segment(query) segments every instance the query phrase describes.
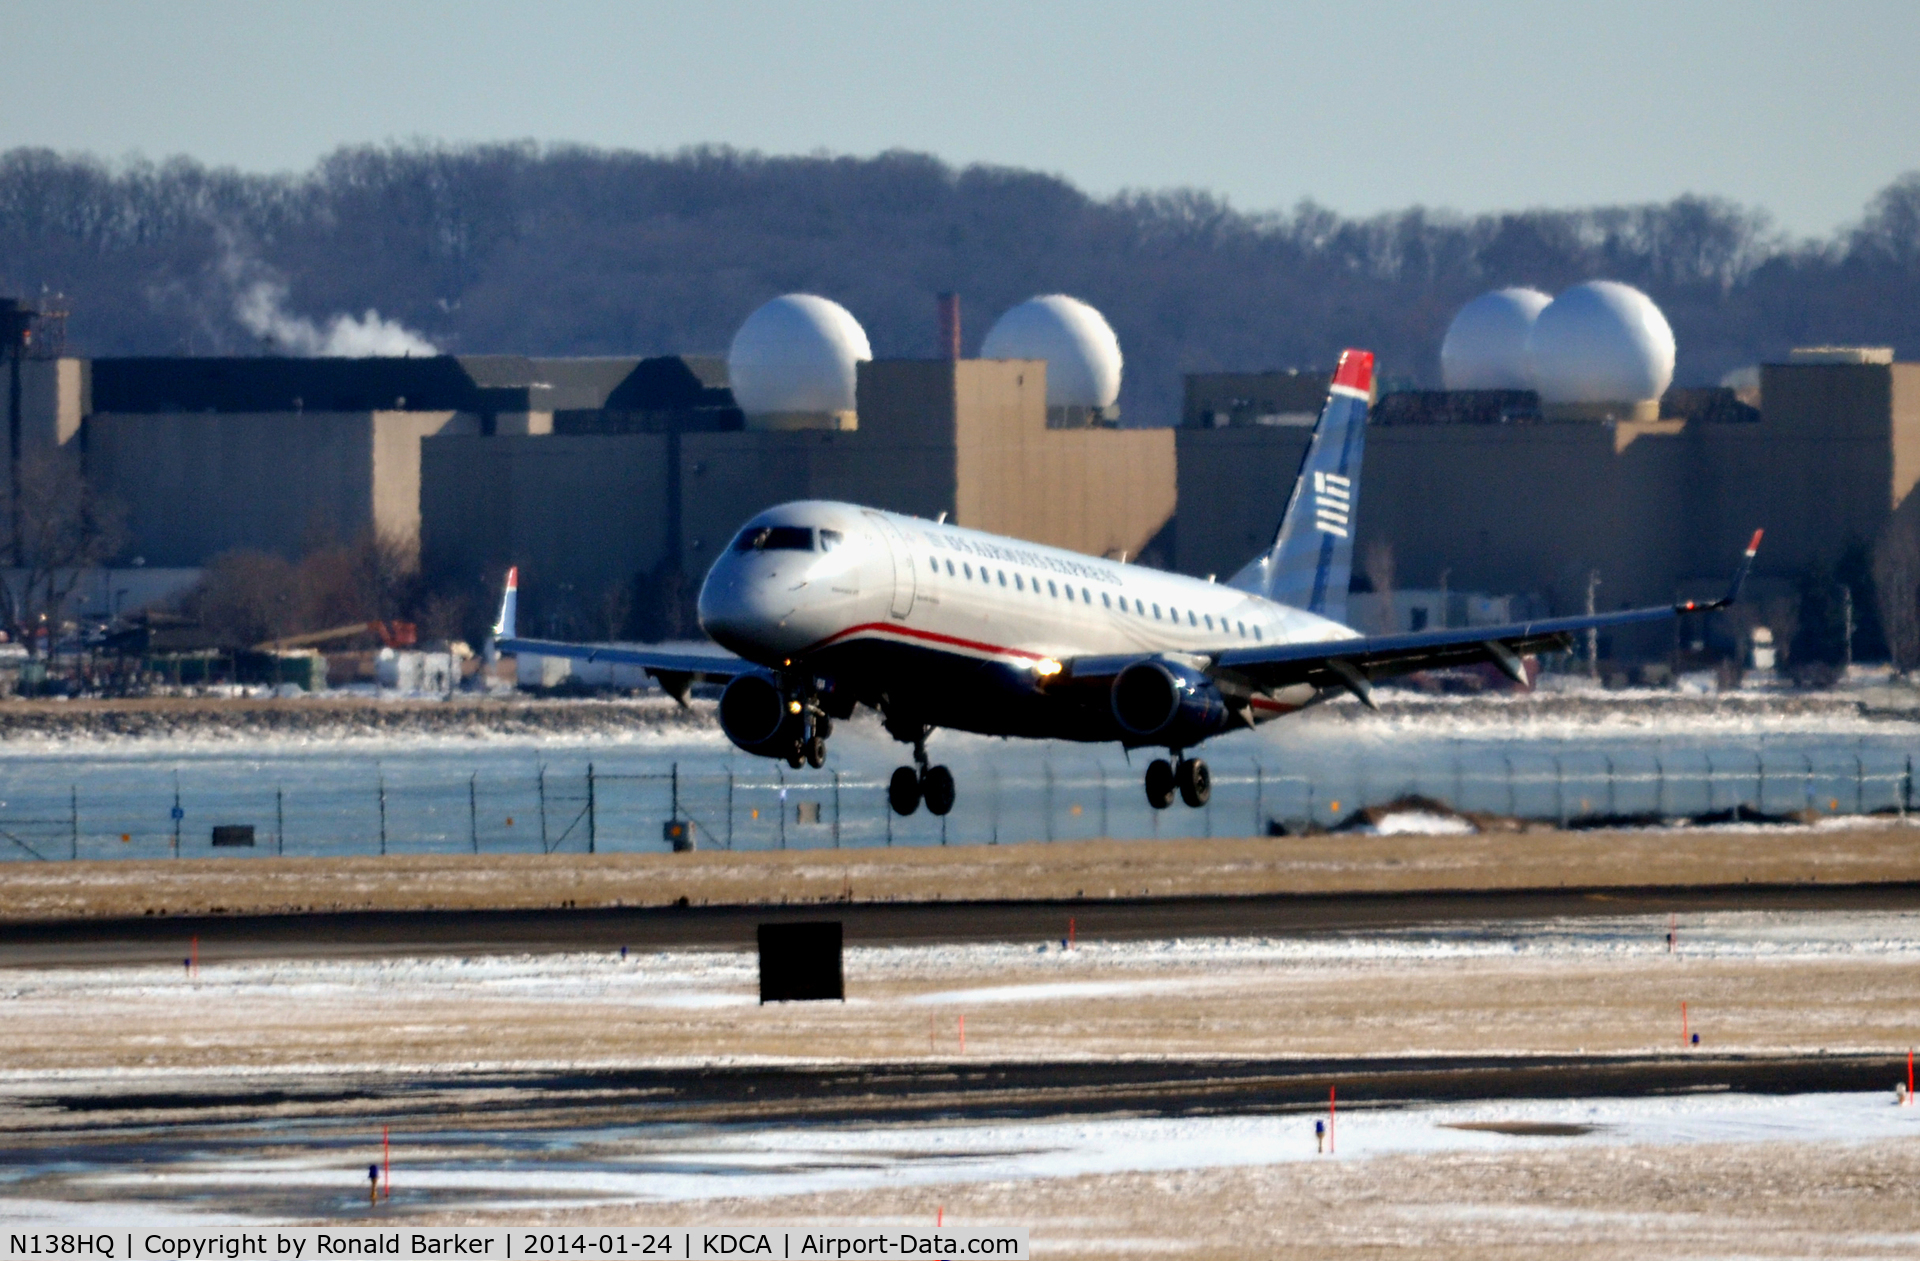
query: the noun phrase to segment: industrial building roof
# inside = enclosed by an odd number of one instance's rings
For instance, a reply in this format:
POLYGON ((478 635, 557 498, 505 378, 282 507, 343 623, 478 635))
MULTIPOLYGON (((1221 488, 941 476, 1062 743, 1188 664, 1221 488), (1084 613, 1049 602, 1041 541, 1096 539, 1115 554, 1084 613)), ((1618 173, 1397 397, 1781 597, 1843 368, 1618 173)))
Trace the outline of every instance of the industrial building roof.
POLYGON ((106 358, 92 361, 92 407, 94 411, 127 413, 417 410, 486 413, 580 409, 664 410, 731 406, 724 361, 716 357, 658 357, 534 358, 522 356, 483 355, 373 358, 204 357, 106 358))

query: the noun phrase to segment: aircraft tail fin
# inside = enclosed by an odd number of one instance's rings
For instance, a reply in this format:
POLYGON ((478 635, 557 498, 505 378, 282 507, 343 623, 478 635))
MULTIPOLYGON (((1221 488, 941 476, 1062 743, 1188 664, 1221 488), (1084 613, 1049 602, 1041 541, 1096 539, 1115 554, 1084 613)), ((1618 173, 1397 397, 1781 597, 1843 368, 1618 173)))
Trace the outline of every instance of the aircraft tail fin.
POLYGON ((1269 552, 1237 575, 1231 585, 1336 621, 1344 621, 1352 567, 1354 535, 1366 422, 1372 394, 1374 358, 1371 352, 1351 348, 1343 352, 1278 531, 1269 552))
POLYGON ((496 641, 516 639, 517 607, 517 565, 508 571, 498 620, 493 629, 493 635, 496 641))

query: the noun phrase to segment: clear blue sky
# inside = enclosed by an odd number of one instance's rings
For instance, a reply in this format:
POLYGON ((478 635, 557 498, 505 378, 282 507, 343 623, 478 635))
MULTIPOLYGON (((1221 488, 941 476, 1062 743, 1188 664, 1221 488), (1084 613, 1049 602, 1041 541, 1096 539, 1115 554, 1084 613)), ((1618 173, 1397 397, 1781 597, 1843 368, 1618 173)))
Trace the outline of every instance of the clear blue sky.
POLYGON ((183 155, 251 170, 300 170, 337 144, 409 139, 570 141, 651 151, 712 142, 776 153, 873 153, 893 147, 1059 173, 1091 192, 1186 186, 1220 192, 1242 209, 1285 208, 1306 197, 1351 214, 1422 204, 1469 211, 1662 200, 1695 191, 1762 207, 1795 234, 1824 234, 1856 217, 1868 196, 1920 160, 1920 3, 1891 0, 1787 4, 1758 0, 1264 4, 837 3, 491 3, 486 0, 175 0, 169 3, 8 3, 0 20, 0 148, 30 144, 109 157, 183 155))

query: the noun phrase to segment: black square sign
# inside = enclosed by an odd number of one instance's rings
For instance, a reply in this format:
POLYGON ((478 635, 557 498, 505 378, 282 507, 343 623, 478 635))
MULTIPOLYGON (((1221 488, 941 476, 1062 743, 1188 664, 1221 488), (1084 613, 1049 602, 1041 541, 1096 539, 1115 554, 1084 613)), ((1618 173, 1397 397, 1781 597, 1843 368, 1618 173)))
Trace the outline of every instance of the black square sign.
POLYGON ((757 927, 761 1003, 789 1001, 841 1000, 845 998, 842 959, 842 924, 838 921, 762 924, 757 927))

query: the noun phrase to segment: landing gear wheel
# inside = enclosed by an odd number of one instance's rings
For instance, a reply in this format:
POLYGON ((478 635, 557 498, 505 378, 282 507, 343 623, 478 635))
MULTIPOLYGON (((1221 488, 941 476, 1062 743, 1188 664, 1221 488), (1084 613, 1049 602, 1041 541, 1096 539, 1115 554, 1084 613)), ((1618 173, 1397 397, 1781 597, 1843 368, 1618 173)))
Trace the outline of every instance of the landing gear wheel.
POLYGON ((921 780, 913 767, 899 767, 893 773, 889 784, 888 797, 890 806, 897 815, 911 816, 918 808, 921 800, 921 780))
POLYGON ((1156 759, 1149 764, 1145 774, 1145 786, 1147 798, 1151 807, 1157 810, 1168 808, 1173 801, 1176 789, 1174 767, 1164 759, 1156 759))
POLYGON ((819 769, 823 766, 826 759, 826 740, 823 735, 817 734, 804 743, 804 758, 807 764, 814 769, 819 769))
POLYGON ((922 776, 920 787, 927 808, 934 816, 946 816, 955 804, 956 790, 954 779, 950 771, 944 766, 937 765, 927 769, 922 776))
POLYGON ((817 738, 823 742, 832 736, 833 724, 831 718, 824 714, 820 714, 815 717, 814 724, 814 732, 817 738))
POLYGON ((1183 759, 1174 770, 1174 778, 1182 799, 1188 807, 1198 808, 1207 805, 1211 792, 1211 774, 1206 762, 1199 759, 1183 759))
POLYGON ((787 765, 793 769, 800 769, 805 759, 805 747, 803 742, 796 741, 786 756, 787 765))

